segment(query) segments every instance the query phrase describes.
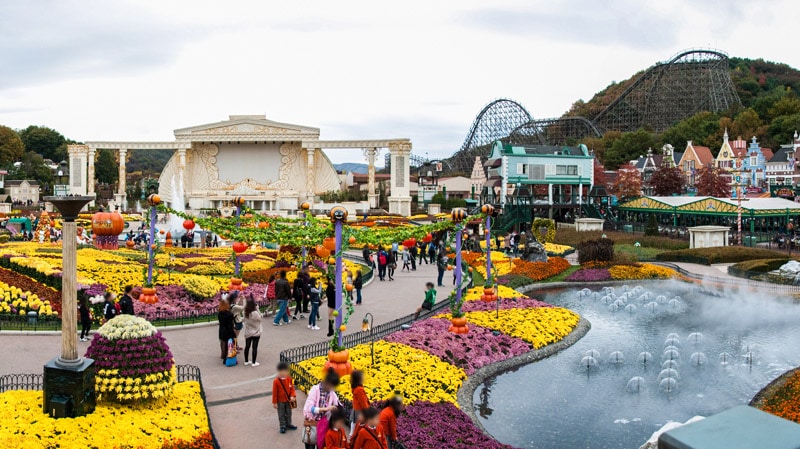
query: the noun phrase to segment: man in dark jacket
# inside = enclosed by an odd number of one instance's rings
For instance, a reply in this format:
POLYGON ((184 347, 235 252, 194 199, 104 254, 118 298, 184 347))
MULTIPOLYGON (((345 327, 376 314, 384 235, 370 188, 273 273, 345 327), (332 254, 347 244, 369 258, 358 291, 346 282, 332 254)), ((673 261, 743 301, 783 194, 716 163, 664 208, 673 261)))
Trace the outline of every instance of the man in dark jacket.
POLYGON ((374 268, 374 265, 371 259, 371 253, 368 247, 364 246, 362 253, 363 258, 367 266, 374 268))
POLYGON ((306 265, 298 275, 293 286, 293 296, 296 302, 296 306, 293 319, 298 319, 298 313, 301 320, 305 318, 304 314, 309 312, 308 308, 310 299, 310 287, 308 282, 310 279, 310 275, 308 272, 308 268, 306 265))
POLYGON ((287 279, 286 278, 286 271, 281 271, 278 278, 275 282, 275 296, 279 306, 279 310, 273 321, 274 326, 282 325, 281 320, 282 318, 286 324, 289 324, 288 313, 288 302, 292 295, 291 288, 287 279))
POLYGON ((125 314, 134 315, 134 306, 132 297, 130 295, 132 290, 132 286, 126 286, 124 290, 124 294, 119 302, 120 306, 120 313, 125 314))
POLYGON ((329 337, 333 336, 334 332, 334 318, 333 313, 336 309, 336 292, 335 283, 333 279, 329 278, 327 280, 327 285, 325 293, 328 307, 329 311, 328 318, 329 323, 327 336, 329 337))
POLYGON ((379 247, 377 253, 377 259, 379 279, 381 281, 385 280, 387 266, 390 261, 388 253, 382 248, 384 247, 379 247))
POLYGON ((112 293, 106 292, 104 295, 103 313, 106 321, 113 319, 117 314, 116 307, 113 301, 112 293))

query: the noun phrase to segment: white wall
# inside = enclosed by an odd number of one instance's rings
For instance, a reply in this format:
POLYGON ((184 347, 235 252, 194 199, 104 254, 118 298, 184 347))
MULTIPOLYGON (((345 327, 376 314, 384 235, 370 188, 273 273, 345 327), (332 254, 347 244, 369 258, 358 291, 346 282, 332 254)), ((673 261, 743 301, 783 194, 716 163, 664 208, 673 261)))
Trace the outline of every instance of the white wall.
POLYGON ((219 179, 223 181, 229 180, 233 183, 237 183, 246 178, 251 178, 261 183, 277 180, 279 170, 281 166, 280 144, 264 143, 257 144, 253 143, 221 143, 219 147, 219 153, 216 158, 219 171, 219 179))

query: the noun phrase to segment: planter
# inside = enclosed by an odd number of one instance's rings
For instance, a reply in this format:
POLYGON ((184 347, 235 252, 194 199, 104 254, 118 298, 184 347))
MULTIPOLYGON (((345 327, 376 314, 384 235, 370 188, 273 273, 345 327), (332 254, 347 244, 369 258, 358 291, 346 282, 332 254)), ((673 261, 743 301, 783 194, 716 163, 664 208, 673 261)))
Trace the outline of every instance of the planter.
POLYGON ((483 301, 490 302, 497 301, 497 296, 495 292, 494 288, 484 288, 484 292, 483 295, 479 298, 483 301))
POLYGON ((451 325, 447 331, 458 334, 465 334, 469 332, 467 325, 467 319, 464 317, 457 318, 451 318, 451 325))
POLYGON ((230 283, 228 286, 228 290, 230 291, 237 290, 241 291, 245 288, 242 285, 242 279, 240 278, 232 278, 230 279, 230 283))
POLYGON ((156 294, 156 289, 149 287, 143 287, 140 295, 139 296, 139 301, 148 304, 154 304, 158 302, 158 298, 156 294))
POLYGON ((331 350, 328 353, 328 360, 324 366, 324 370, 327 372, 329 368, 333 368, 336 373, 341 377, 352 373, 353 368, 349 360, 349 352, 346 350, 335 352, 331 350))

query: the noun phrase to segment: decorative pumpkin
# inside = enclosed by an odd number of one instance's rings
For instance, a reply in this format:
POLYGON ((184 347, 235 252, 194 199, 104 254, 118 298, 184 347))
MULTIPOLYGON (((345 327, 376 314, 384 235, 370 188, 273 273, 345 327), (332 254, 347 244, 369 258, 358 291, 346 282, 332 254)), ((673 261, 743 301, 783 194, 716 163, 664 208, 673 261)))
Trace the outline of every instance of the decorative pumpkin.
POLYGON ((454 270, 453 269, 453 266, 448 264, 447 266, 447 270, 450 271, 454 270))
POLYGON ((159 230, 159 234, 164 235, 165 233, 166 232, 162 229, 163 230, 159 230))
POLYGON ((461 208, 454 208, 451 213, 451 215, 452 221, 457 223, 462 221, 466 218, 467 214, 465 209, 461 208))
POLYGON ((351 244, 351 245, 356 243, 356 238, 354 236, 350 236, 348 240, 349 244, 351 244))
POLYGON ((165 237, 165 247, 172 247, 173 245, 171 233, 170 231, 167 231, 165 237))
POLYGON ((347 210, 341 206, 334 206, 330 211, 329 215, 332 220, 337 221, 346 221, 348 214, 347 210))
POLYGON ((148 196, 147 200, 149 205, 152 206, 157 206, 161 204, 161 199, 159 195, 155 194, 152 194, 148 196))
POLYGON ((330 237, 323 239, 323 246, 327 249, 332 252, 336 251, 336 242, 335 238, 331 237, 330 237))
POLYGON ((126 247, 129 248, 133 248, 135 245, 134 241, 130 240, 126 241, 126 247))
POLYGON ((457 318, 451 318, 451 325, 447 331, 458 334, 466 334, 469 330, 467 326, 467 319, 464 317, 457 318))
POLYGON ((155 244, 151 244, 151 249, 155 250, 157 248, 157 244, 153 243, 155 244))
POLYGON ((309 210, 311 206, 312 205, 308 202, 303 202, 301 205, 301 209, 305 211, 309 210))
POLYGON ((190 231, 195 228, 195 223, 193 220, 189 219, 183 221, 183 228, 187 230, 188 231, 190 231))
POLYGON ((245 204, 245 199, 242 197, 235 197, 232 202, 235 206, 240 207, 245 204))
POLYGON ((230 280, 230 283, 227 288, 230 292, 236 290, 240 291, 244 290, 242 283, 243 282, 241 278, 236 278, 232 277, 230 280))
POLYGON ((156 294, 156 289, 149 287, 143 287, 141 293, 138 298, 139 301, 148 304, 154 304, 158 302, 158 298, 156 294))
POLYGON ((481 207, 481 211, 484 215, 488 216, 492 216, 494 213, 494 207, 490 204, 485 204, 481 207))
POLYGON ((124 220, 120 214, 115 212, 98 212, 93 215, 92 220, 92 232, 97 235, 106 236, 116 236, 121 234, 124 228, 124 220))
POLYGON ((334 257, 330 257, 328 260, 328 262, 330 265, 334 265, 336 263, 336 259, 334 257))
POLYGON ((349 284, 346 284, 345 288, 348 292, 352 292, 353 288, 354 290, 354 286, 355 285, 347 283, 349 284))
POLYGON ((269 222, 263 221, 262 221, 258 223, 258 228, 263 229, 265 229, 269 227, 270 226, 269 222))
POLYGON ((353 368, 349 360, 349 353, 346 349, 339 352, 328 351, 328 360, 325 364, 324 369, 326 372, 329 368, 333 368, 336 373, 340 376, 352 374, 353 368))
POLYGON ((242 242, 235 242, 232 246, 233 251, 238 254, 245 252, 248 248, 248 245, 242 242))
POLYGON ((342 324, 339 328, 340 332, 345 332, 346 330, 346 325, 342 324))

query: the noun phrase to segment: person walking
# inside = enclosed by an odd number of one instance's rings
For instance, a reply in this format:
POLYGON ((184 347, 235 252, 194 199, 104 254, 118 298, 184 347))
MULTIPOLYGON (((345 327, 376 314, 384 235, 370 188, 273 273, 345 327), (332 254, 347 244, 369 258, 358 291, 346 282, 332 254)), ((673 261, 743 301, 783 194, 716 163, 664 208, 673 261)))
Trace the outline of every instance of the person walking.
POLYGON ((307 306, 308 308, 307 287, 306 281, 303 270, 301 271, 295 280, 293 286, 293 297, 296 303, 293 320, 298 320, 298 314, 300 319, 305 319, 305 313, 308 313, 307 306))
POLYGON ((416 260, 418 252, 418 248, 416 244, 411 247, 406 249, 408 250, 410 255, 411 271, 416 271, 416 260))
POLYGON ((383 248, 379 246, 377 254, 378 272, 380 282, 385 280, 387 265, 389 262, 389 257, 387 252, 383 248))
POLYGON ((373 267, 371 256, 371 253, 368 247, 368 246, 365 245, 362 251, 362 256, 367 266, 372 267, 373 267))
POLYGON ((398 441, 397 426, 397 419, 402 411, 403 405, 403 398, 398 395, 391 398, 385 405, 379 416, 380 424, 383 432, 387 439, 389 449, 390 448, 395 447, 398 441))
POLYGON ((311 307, 308 324, 308 328, 313 330, 317 330, 321 329, 317 326, 317 319, 319 312, 319 308, 321 301, 321 289, 317 282, 317 280, 312 278, 309 282, 310 284, 310 301, 311 307))
POLYGON ((335 318, 333 314, 336 310, 336 294, 335 283, 329 276, 326 281, 327 283, 325 292, 326 296, 326 300, 328 308, 328 323, 329 321, 327 337, 333 336, 334 332, 334 318, 335 318))
POLYGON ((113 300, 113 293, 109 292, 104 293, 103 313, 105 321, 108 321, 114 318, 117 314, 116 306, 113 300))
POLYGON ((81 325, 82 327, 80 335, 80 341, 88 341, 88 338, 91 327, 92 320, 91 319, 89 300, 85 295, 81 295, 82 297, 79 303, 79 312, 81 325))
POLYGON ((443 287, 443 277, 446 270, 447 263, 447 259, 445 256, 441 256, 436 259, 437 268, 438 272, 437 284, 439 287, 443 287))
POLYGON ((411 256, 409 250, 405 247, 402 252, 402 259, 403 265, 401 269, 401 272, 405 270, 410 272, 411 270, 411 265, 410 258, 411 256))
POLYGON ((269 277, 267 286, 265 289, 265 298, 268 302, 265 316, 269 316, 277 312, 277 302, 275 294, 275 276, 274 274, 269 277))
POLYGON ((363 278, 362 273, 359 268, 356 272, 356 276, 353 282, 353 286, 356 293, 356 305, 360 305, 362 302, 362 298, 363 278))
POLYGON ((425 297, 423 302, 421 306, 417 309, 414 316, 414 320, 418 319, 419 316, 422 310, 431 311, 436 301, 436 291, 434 286, 432 282, 428 282, 426 285, 425 297))
POLYGON ((228 354, 228 341, 236 338, 234 327, 234 319, 233 314, 230 310, 230 303, 225 299, 221 299, 218 308, 218 320, 219 324, 218 335, 220 342, 221 358, 224 365, 228 354))
POLYGON ((427 252, 427 244, 424 242, 419 242, 418 245, 419 249, 418 254, 419 252, 419 259, 418 264, 422 266, 423 260, 427 265, 428 263, 427 252))
POLYGON ((340 377, 331 367, 321 382, 313 386, 309 391, 303 410, 303 414, 305 421, 305 426, 303 440, 305 445, 305 449, 315 449, 317 445, 310 442, 312 440, 306 436, 314 434, 316 437, 313 441, 323 441, 328 428, 328 419, 331 413, 340 406, 339 399, 335 391, 340 382, 340 377))
POLYGON ((292 424, 292 409, 297 407, 297 402, 296 393, 290 373, 288 363, 284 362, 280 362, 277 366, 277 372, 276 377, 273 381, 272 394, 272 399, 273 407, 277 410, 279 421, 279 430, 281 434, 285 434, 287 430, 296 430, 298 427, 292 424))
POLYGON ((244 310, 244 326, 245 348, 244 352, 245 360, 245 365, 259 366, 257 359, 259 341, 262 331, 262 316, 258 309, 257 305, 253 299, 249 298, 246 303, 244 310), (252 358, 249 360, 249 354, 252 347, 252 358))
POLYGON ((396 268, 397 265, 396 261, 390 259, 388 264, 387 267, 387 276, 388 274, 389 281, 393 281, 395 279, 393 278, 396 268))
POLYGON ((436 262, 436 256, 437 250, 436 246, 432 241, 428 246, 428 255, 429 263, 431 264, 435 264, 436 262))
POLYGON ((291 295, 291 288, 286 278, 286 273, 283 269, 279 274, 278 278, 275 282, 275 294, 279 309, 273 321, 273 326, 278 326, 284 324, 289 324, 288 311, 288 302, 291 295), (284 323, 280 323, 283 318, 284 323))
POLYGON ((121 308, 120 313, 123 314, 134 315, 134 307, 133 300, 131 296, 132 288, 131 286, 125 286, 124 293, 119 302, 121 308))

